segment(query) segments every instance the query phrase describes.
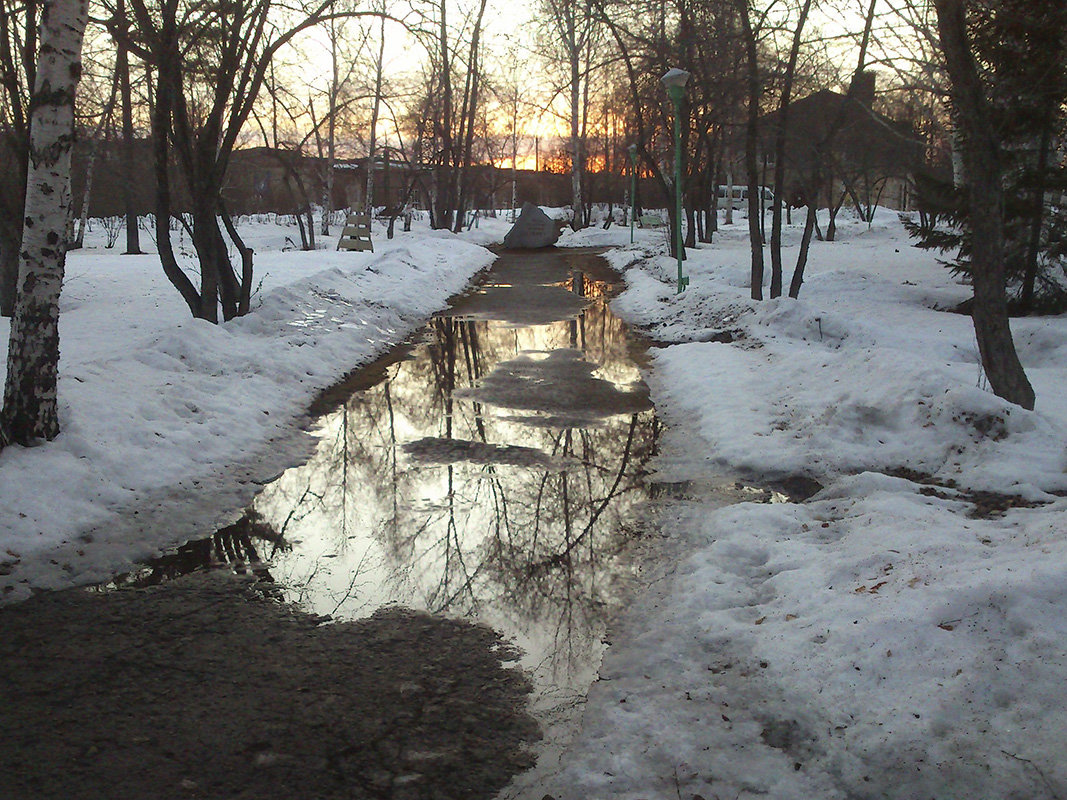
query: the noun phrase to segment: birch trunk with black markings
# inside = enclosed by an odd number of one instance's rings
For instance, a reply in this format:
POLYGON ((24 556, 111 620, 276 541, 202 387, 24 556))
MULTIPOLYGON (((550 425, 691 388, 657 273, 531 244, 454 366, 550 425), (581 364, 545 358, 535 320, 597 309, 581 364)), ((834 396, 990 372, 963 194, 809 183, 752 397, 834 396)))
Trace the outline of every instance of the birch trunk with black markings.
POLYGON ((41 20, 40 48, 30 112, 30 155, 16 301, 11 328, 3 409, 0 413, 0 447, 12 443, 28 445, 39 439, 51 440, 58 434, 57 391, 59 352, 58 316, 66 253, 65 235, 71 200, 70 175, 75 92, 81 73, 81 47, 88 16, 88 0, 51 0, 45 4, 41 20))

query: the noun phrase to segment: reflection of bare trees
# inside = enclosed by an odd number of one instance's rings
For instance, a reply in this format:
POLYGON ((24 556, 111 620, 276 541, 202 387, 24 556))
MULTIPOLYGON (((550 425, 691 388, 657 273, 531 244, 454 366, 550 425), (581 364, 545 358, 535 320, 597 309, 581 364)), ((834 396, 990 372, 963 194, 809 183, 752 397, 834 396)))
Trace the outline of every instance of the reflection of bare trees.
POLYGON ((455 615, 476 614, 537 652, 546 674, 571 673, 573 667, 599 651, 606 609, 618 602, 619 586, 625 584, 633 518, 647 494, 641 481, 659 435, 655 417, 635 395, 616 405, 603 398, 638 378, 625 328, 602 303, 611 286, 573 269, 561 287, 595 302, 579 317, 528 329, 489 321, 440 316, 426 328, 426 341, 405 360, 383 367, 384 379, 321 420, 317 453, 306 465, 290 470, 263 491, 249 517, 203 541, 191 543, 135 578, 145 585, 200 567, 222 564, 275 581, 289 599, 300 601, 317 613, 346 617, 362 616, 388 601, 455 615), (552 396, 564 375, 556 402, 592 403, 589 413, 551 414, 538 425, 523 424, 518 418, 525 399, 496 395, 488 408, 477 391, 510 372, 552 396), (529 351, 547 367, 524 372, 514 365, 529 351), (551 369, 552 353, 569 352, 571 370, 551 369), (582 376, 606 392, 573 386, 582 376), (596 372, 572 360, 585 359, 596 372), (577 419, 597 421, 580 428, 577 419))
POLYGON ((198 570, 226 566, 238 574, 255 576, 258 580, 269 583, 274 582, 266 563, 288 547, 282 535, 252 511, 233 524, 221 529, 209 538, 189 542, 173 552, 151 561, 143 571, 117 579, 118 585, 136 587, 153 586, 198 570))
MULTIPOLYGON (((478 614, 510 629, 510 634, 557 642, 548 659, 566 667, 574 653, 599 644, 605 607, 616 598, 618 557, 626 551, 631 517, 646 495, 641 481, 658 433, 651 411, 606 417, 592 427, 529 426, 511 419, 507 409, 489 409, 474 399, 459 401, 455 394, 474 389, 500 366, 527 352, 577 348, 597 369, 598 380, 624 384, 637 379, 624 326, 598 301, 576 319, 526 329, 488 321, 439 317, 427 327, 427 341, 406 360, 389 367, 381 384, 353 396, 342 408, 322 421, 320 450, 308 465, 290 471, 263 493, 255 508, 299 545, 273 567, 276 579, 320 613, 353 615, 390 601, 453 614, 478 614), (414 442, 433 458, 407 456, 404 447, 414 442), (540 453, 541 457, 517 458, 519 452, 540 453)), ((567 285, 574 293, 602 299, 607 285, 576 272, 567 285)))

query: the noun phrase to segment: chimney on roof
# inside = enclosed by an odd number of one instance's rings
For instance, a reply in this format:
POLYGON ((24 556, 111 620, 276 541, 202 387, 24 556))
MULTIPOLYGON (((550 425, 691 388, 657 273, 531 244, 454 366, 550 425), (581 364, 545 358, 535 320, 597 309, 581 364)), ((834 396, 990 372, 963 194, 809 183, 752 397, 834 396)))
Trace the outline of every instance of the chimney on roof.
POLYGON ((867 108, 872 107, 875 94, 876 82, 876 75, 873 71, 864 70, 855 74, 852 81, 851 95, 855 101, 867 108))

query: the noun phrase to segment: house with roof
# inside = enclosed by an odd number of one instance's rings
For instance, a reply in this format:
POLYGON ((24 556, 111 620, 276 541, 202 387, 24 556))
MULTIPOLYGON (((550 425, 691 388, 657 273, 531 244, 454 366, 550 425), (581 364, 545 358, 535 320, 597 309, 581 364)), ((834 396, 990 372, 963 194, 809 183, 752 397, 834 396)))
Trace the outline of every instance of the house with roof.
MULTIPOLYGON (((785 200, 793 206, 807 205, 813 197, 818 207, 836 209, 846 202, 862 209, 880 205, 903 210, 910 209, 914 192, 913 176, 924 167, 926 145, 911 125, 891 118, 873 109, 875 78, 873 72, 859 74, 851 96, 824 89, 792 102, 788 110, 785 145, 785 200)), ((775 143, 781 112, 775 111, 762 117, 760 123, 760 163, 764 185, 772 184, 775 162, 775 143)))

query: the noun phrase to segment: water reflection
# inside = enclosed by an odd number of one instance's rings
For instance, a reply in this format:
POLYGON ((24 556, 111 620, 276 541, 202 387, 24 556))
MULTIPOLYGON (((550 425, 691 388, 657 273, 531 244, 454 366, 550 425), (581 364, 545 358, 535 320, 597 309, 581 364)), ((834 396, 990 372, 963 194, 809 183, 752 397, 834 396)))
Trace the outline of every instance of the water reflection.
MULTIPOLYGON (((294 546, 274 559, 271 570, 277 582, 313 612, 347 618, 364 615, 389 602, 440 613, 473 615, 514 637, 547 677, 567 683, 595 667, 605 612, 631 576, 617 572, 616 557, 627 551, 636 507, 647 498, 642 479, 657 430, 622 324, 598 301, 575 318, 529 327, 471 317, 468 304, 430 323, 426 342, 389 370, 382 384, 357 394, 320 424, 321 444, 314 458, 265 489, 253 508, 294 546)), ((568 282, 585 287, 589 280, 579 274, 568 282)))
POLYGON ((269 562, 290 547, 280 533, 251 510, 235 523, 219 530, 210 537, 187 542, 171 553, 155 559, 139 569, 116 576, 113 580, 88 590, 107 593, 117 588, 133 588, 155 586, 205 568, 227 566, 236 574, 255 578, 257 591, 278 596, 269 562))

